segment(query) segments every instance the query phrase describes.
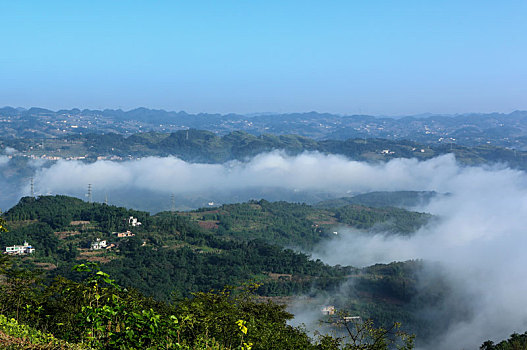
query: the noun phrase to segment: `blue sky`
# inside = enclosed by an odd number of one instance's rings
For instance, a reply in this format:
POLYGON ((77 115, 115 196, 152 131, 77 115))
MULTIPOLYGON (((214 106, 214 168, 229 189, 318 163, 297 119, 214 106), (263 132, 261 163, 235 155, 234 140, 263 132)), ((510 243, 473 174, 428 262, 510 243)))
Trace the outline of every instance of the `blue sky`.
POLYGON ((527 108, 527 1, 351 1, 16 1, 0 0, 0 106, 39 106, 54 109, 75 107, 84 108, 118 108, 129 109, 141 106, 193 112, 299 112, 312 110, 345 114, 364 113, 379 115, 396 115, 425 113, 504 112, 527 108))

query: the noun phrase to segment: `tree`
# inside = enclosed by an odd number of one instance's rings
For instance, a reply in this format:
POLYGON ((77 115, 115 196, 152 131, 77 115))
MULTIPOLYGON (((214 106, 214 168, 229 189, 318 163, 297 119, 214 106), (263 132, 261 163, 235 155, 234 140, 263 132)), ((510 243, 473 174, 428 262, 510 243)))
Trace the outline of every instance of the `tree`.
POLYGON ((339 312, 335 318, 328 322, 335 326, 345 329, 346 336, 339 338, 328 336, 319 336, 319 342, 329 348, 335 349, 356 350, 387 350, 395 347, 400 350, 411 350, 414 346, 415 335, 400 330, 401 324, 396 322, 390 328, 375 327, 373 320, 370 319, 363 321, 359 318, 351 317, 343 313, 339 312))
MULTIPOLYGON (((7 224, 4 218, 0 216, 0 232, 7 232, 7 224)), ((1 215, 1 211, 0 213, 1 215)))

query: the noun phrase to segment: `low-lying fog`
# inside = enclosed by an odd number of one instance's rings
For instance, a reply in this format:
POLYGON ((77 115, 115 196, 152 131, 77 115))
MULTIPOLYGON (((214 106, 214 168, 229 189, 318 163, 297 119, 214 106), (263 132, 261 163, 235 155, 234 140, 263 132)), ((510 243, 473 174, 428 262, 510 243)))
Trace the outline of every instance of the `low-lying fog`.
MULTIPOLYGON (((88 183, 92 184, 98 201, 103 200, 104 192, 111 198, 113 193, 156 193, 166 199, 165 210, 170 208, 170 194, 220 201, 216 196, 233 192, 244 193, 238 200, 249 199, 254 190, 261 190, 254 198, 259 199, 263 189, 273 189, 273 200, 288 199, 296 193, 321 199, 354 193, 388 190, 425 190, 452 194, 448 196, 438 196, 425 207, 417 209, 439 216, 440 220, 422 229, 410 238, 378 234, 374 236, 340 231, 339 237, 318 247, 313 256, 332 264, 364 266, 380 262, 399 261, 418 258, 439 263, 451 284, 466 297, 462 298, 463 309, 470 309, 470 317, 455 324, 435 342, 437 349, 478 348, 483 341, 489 339, 497 340, 505 338, 514 331, 523 333, 527 328, 527 253, 527 230, 524 219, 527 215, 527 178, 526 173, 501 166, 487 167, 465 167, 458 165, 451 154, 424 161, 412 159, 395 159, 386 163, 374 164, 352 161, 340 156, 309 153, 291 157, 279 152, 260 155, 246 162, 231 162, 224 164, 190 164, 173 157, 163 158, 150 157, 138 160, 121 162, 99 161, 89 164, 73 161, 60 161, 50 166, 37 168, 34 178, 35 189, 40 193, 84 195, 88 183), (280 199, 280 194, 290 196, 280 199)), ((6 176, 11 162, 4 157, 0 157, 0 172, 6 176)), ((19 194, 29 194, 28 182, 19 194)), ((454 305, 448 312, 456 313, 457 309, 454 305)))

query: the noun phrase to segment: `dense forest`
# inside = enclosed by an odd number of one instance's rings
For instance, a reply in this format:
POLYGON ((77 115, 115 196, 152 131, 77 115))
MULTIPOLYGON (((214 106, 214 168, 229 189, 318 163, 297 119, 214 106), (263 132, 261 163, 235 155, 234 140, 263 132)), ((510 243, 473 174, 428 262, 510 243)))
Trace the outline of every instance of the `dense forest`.
POLYGON ((335 208, 353 204, 361 205, 371 207, 388 207, 409 208, 423 206, 429 203, 431 199, 441 194, 434 191, 376 191, 374 192, 370 192, 358 194, 350 197, 344 197, 335 199, 325 200, 315 204, 315 208, 335 208))

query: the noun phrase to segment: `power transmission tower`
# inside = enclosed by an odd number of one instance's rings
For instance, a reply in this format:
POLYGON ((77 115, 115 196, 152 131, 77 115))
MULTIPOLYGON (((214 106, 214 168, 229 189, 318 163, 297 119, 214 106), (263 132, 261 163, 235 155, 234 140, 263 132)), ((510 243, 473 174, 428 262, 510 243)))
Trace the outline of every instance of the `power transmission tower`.
POLYGON ((31 177, 30 186, 31 187, 30 192, 31 197, 34 197, 35 196, 34 191, 34 179, 35 178, 31 177))
POLYGON ((88 191, 87 195, 88 199, 88 203, 91 203, 92 201, 92 185, 90 184, 88 184, 88 191))
POLYGON ((175 196, 173 193, 171 196, 171 212, 174 213, 175 211, 175 196))

